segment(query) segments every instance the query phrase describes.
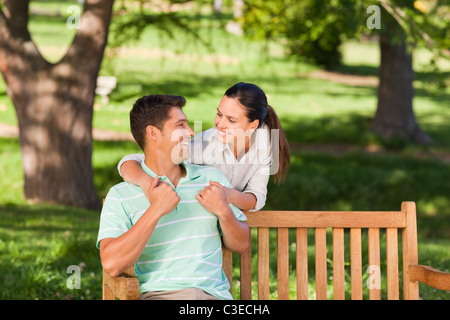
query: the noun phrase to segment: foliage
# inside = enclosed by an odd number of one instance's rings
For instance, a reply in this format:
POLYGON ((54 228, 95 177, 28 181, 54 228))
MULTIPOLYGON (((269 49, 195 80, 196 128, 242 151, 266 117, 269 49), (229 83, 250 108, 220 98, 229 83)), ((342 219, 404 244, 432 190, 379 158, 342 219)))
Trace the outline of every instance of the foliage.
POLYGON ((393 1, 381 0, 377 2, 363 0, 327 1, 323 0, 287 1, 269 1, 258 0, 246 3, 245 15, 241 21, 246 34, 252 38, 259 39, 281 40, 286 42, 291 54, 329 69, 341 63, 340 47, 344 40, 355 38, 359 38, 363 33, 368 35, 380 32, 390 32, 394 30, 388 26, 394 21, 400 24, 402 30, 408 37, 409 42, 415 45, 425 45, 429 48, 448 53, 449 25, 449 7, 447 1, 434 0, 429 3, 424 1, 393 1), (367 8, 374 4, 382 8, 381 29, 368 29, 366 21, 371 16, 367 12, 367 8))
POLYGON ((199 26, 199 19, 192 19, 192 15, 199 17, 201 5, 206 1, 202 0, 195 3, 185 1, 165 0, 155 3, 143 0, 121 0, 115 2, 114 11, 114 18, 111 24, 110 31, 111 33, 108 46, 111 48, 118 48, 133 41, 138 41, 147 27, 157 27, 162 35, 166 36, 173 41, 177 31, 185 32, 185 37, 202 44, 208 47, 208 44, 204 37, 200 37, 197 31, 199 26))
MULTIPOLYGON (((422 150, 413 146, 373 155, 363 151, 374 147, 372 138, 364 134, 374 110, 374 86, 341 84, 325 79, 315 79, 304 74, 316 68, 305 64, 297 64, 283 56, 279 45, 269 44, 270 59, 260 60, 261 42, 248 43, 242 38, 229 35, 218 27, 211 31, 211 39, 220 51, 222 60, 212 59, 209 52, 195 56, 191 47, 190 52, 182 51, 176 44, 166 41, 165 56, 154 56, 148 48, 161 48, 159 41, 165 42, 165 36, 160 38, 153 24, 144 30, 140 39, 130 45, 136 47, 132 54, 118 54, 113 60, 114 67, 109 70, 102 67, 102 74, 117 76, 118 84, 108 105, 95 105, 94 128, 128 132, 128 111, 136 98, 147 92, 175 92, 186 96, 188 101, 185 111, 191 121, 203 120, 203 129, 212 124, 215 108, 226 88, 238 80, 249 81, 260 84, 268 94, 270 102, 278 112, 289 139, 293 143, 292 168, 284 185, 270 185, 266 209, 362 209, 397 210, 402 200, 413 200, 417 202, 418 214, 419 262, 447 272, 450 268, 449 254, 449 164, 432 159, 434 148, 422 150), (310 151, 301 145, 297 147, 295 143, 350 145, 358 147, 352 153, 339 156, 325 152, 310 151), (417 154, 425 156, 422 160, 417 154)), ((1 299, 101 299, 101 264, 95 244, 100 213, 68 207, 27 203, 22 194, 23 178, 19 141, 15 138, 0 138, 0 267, 1 299), (70 275, 66 270, 71 264, 81 268, 81 289, 67 289, 66 282, 70 275)), ((417 116, 427 130, 438 142, 438 151, 448 152, 450 145, 449 109, 446 103, 449 97, 448 89, 435 92, 426 87, 430 74, 423 67, 419 69, 416 87, 417 116)), ((139 148, 132 142, 116 141, 95 141, 93 147, 94 180, 99 198, 103 198, 111 186, 120 181, 116 168, 118 160, 125 154, 139 152, 139 148)), ((344 72, 363 77, 376 75, 375 46, 366 43, 352 45, 344 54, 344 60, 349 53, 361 59, 343 68, 344 72)), ((65 45, 66 37, 58 37, 57 26, 49 17, 32 21, 38 26, 35 37, 41 39, 49 52, 65 45)), ((13 108, 7 96, 5 84, 0 82, 0 121, 16 125, 13 108)), ((270 255, 271 267, 271 297, 276 298, 276 241, 271 241, 270 255)), ((450 299, 449 294, 420 286, 421 296, 425 300, 450 299)), ((314 235, 308 239, 311 256, 314 250, 314 235)), ((295 241, 291 239, 290 258, 295 257, 295 241)), ((189 38, 178 28, 174 33, 175 37, 189 38)), ((314 270, 314 259, 310 258, 309 270, 314 270)), ((311 272, 310 289, 314 286, 314 278, 311 272)), ((332 249, 330 245, 327 256, 331 257, 332 249)), ((419 54, 423 63, 429 62, 419 54)), ((345 280, 350 281, 348 269, 345 280)), ((293 297, 296 283, 292 283, 293 297)), ((327 285, 333 286, 330 277, 327 285)), ((293 265, 290 273, 296 273, 293 265)))
POLYGON ((304 1, 273 1, 269 2, 260 0, 248 3, 243 24, 244 31, 251 37, 274 40, 282 38, 286 42, 291 54, 329 68, 341 63, 340 46, 345 37, 351 37, 357 28, 359 22, 356 14, 361 4, 354 0, 336 1, 308 0, 304 1))
POLYGON ((407 38, 407 42, 414 46, 420 46, 425 47, 438 53, 445 56, 449 56, 448 48, 450 47, 449 36, 450 38, 450 19, 450 3, 446 0, 416 1, 403 1, 399 0, 395 1, 380 0, 381 5, 402 28, 407 38))
MULTIPOLYGON (((434 74, 438 74, 439 68, 437 64, 437 59, 445 59, 450 60, 450 4, 448 0, 414 1, 396 1, 380 0, 383 10, 382 20, 388 21, 384 22, 384 26, 394 23, 401 27, 396 29, 402 33, 397 39, 399 38, 407 44, 411 50, 417 47, 427 48, 431 52, 433 56, 428 67, 434 74)), ((433 81, 439 88, 445 88, 446 84, 446 79, 437 75, 433 81)), ((385 27, 380 31, 386 33, 386 30, 393 32, 395 28, 385 27)))
MULTIPOLYGON (((450 268, 448 253, 450 222, 449 201, 446 196, 450 191, 448 181, 450 173, 449 166, 436 161, 425 161, 402 155, 389 155, 371 156, 356 152, 341 157, 305 151, 295 151, 292 157, 293 166, 285 185, 270 184, 266 209, 278 209, 371 210, 398 210, 401 201, 409 198, 417 201, 418 217, 419 262, 445 271, 450 268)), ((98 250, 95 246, 99 220, 99 212, 54 205, 33 205, 11 197, 8 204, 4 198, 0 204, 0 281, 2 285, 0 299, 50 300, 55 299, 101 299, 101 266, 98 250), (78 289, 67 288, 67 280, 71 274, 67 270, 69 266, 79 266, 82 286, 78 289)), ((115 165, 123 154, 137 151, 135 144, 128 142, 99 141, 94 143, 94 166, 99 197, 103 197, 111 186, 119 181, 115 165)), ((271 298, 276 299, 276 234, 271 233, 270 249, 271 298)), ((20 158, 19 140, 0 138, 1 151, 7 153, 9 158, 20 158)), ((309 287, 314 289, 314 234, 310 233, 308 238, 310 279, 309 287)), ((449 299, 449 294, 421 286, 421 298, 426 299, 449 299)), ((290 237, 291 276, 295 275, 295 230, 290 237)), ((0 171, 9 166, 12 177, 19 175, 20 162, 9 165, 7 161, 0 161, 0 171)), ((381 256, 385 254, 384 246, 385 240, 381 233, 381 256)), ((367 251, 366 237, 363 232, 363 253, 367 251)), ((327 257, 332 258, 332 244, 328 240, 329 248, 327 257)), ((292 282, 291 297, 295 298, 295 282, 292 282)), ((367 261, 363 260, 363 273, 366 278, 367 261)), ((350 272, 346 266, 346 283, 350 282, 350 272)), ((330 268, 328 286, 332 287, 332 272, 330 268)), ((350 259, 348 250, 346 250, 346 263, 350 259)), ((258 275, 254 264, 254 276, 258 275)), ((240 260, 235 259, 236 268, 240 260)), ((240 283, 234 282, 236 288, 240 283)), ((347 295, 351 294, 347 287, 347 295)))

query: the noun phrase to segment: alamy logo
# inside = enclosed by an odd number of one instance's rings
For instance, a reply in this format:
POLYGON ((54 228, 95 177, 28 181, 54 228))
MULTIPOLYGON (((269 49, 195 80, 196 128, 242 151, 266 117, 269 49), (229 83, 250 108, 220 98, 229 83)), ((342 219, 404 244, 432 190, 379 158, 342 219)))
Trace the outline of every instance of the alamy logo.
MULTIPOLYGON (((257 165, 267 162, 267 158, 270 150, 270 167, 263 166, 259 169, 258 174, 265 175, 275 175, 279 169, 279 136, 280 134, 279 129, 272 129, 268 130, 262 129, 244 131, 243 129, 231 129, 226 132, 231 136, 236 138, 234 145, 239 151, 245 149, 246 137, 252 141, 252 150, 248 152, 248 156, 239 163, 244 164, 253 164, 257 165)), ((212 143, 210 148, 203 149, 202 141, 208 141, 209 138, 203 134, 202 127, 202 121, 194 121, 194 132, 200 132, 195 141, 190 139, 190 136, 185 129, 180 129, 174 130, 171 137, 171 141, 178 141, 179 143, 173 147, 171 154, 172 162, 177 164, 189 157, 195 163, 206 163, 210 165, 233 165, 235 162, 226 157, 221 157, 226 147, 226 143, 212 143)))
POLYGON ((376 5, 372 5, 367 8, 366 13, 372 15, 367 19, 366 24, 367 28, 371 29, 369 30, 376 29, 381 29, 381 14, 380 7, 376 5))
POLYGON ((71 265, 67 268, 66 273, 69 274, 71 273, 66 282, 67 288, 72 290, 75 289, 80 289, 81 287, 81 269, 79 266, 75 265, 71 265))
POLYGON ((71 15, 67 18, 66 25, 69 30, 70 29, 78 29, 80 28, 80 24, 81 10, 79 6, 75 5, 72 5, 68 7, 66 12, 71 15))
POLYGON ((367 280, 367 287, 370 289, 381 289, 381 276, 380 267, 375 265, 370 265, 367 269, 367 274, 368 272, 369 276, 367 280))

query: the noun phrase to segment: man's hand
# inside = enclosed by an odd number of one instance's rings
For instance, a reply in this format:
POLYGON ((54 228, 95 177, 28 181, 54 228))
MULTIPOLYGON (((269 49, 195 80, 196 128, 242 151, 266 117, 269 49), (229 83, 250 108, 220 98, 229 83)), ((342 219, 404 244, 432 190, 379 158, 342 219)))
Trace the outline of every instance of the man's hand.
POLYGON ((166 183, 160 181, 157 175, 152 181, 147 191, 149 201, 152 207, 162 216, 167 214, 171 212, 179 203, 180 199, 173 187, 166 183))
POLYGON ((229 204, 227 198, 227 193, 225 189, 227 189, 218 183, 210 180, 210 185, 205 187, 205 189, 200 191, 196 196, 196 198, 202 206, 203 206, 211 213, 219 217, 227 213, 229 208, 229 204))

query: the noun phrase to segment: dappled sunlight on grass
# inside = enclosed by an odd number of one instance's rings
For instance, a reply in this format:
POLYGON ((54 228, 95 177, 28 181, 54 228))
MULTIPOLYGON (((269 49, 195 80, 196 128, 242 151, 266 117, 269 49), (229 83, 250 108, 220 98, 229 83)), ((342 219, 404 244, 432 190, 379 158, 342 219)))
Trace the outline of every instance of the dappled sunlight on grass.
MULTIPOLYGON (((349 43, 344 46, 344 65, 329 73, 320 72, 316 67, 298 62, 285 56, 281 46, 270 43, 251 42, 227 33, 213 20, 214 28, 202 30, 214 41, 216 51, 211 52, 184 39, 180 42, 168 41, 151 25, 140 39, 115 55, 107 48, 100 75, 115 75, 118 81, 107 104, 102 104, 97 95, 94 110, 93 128, 118 132, 129 132, 129 112, 135 100, 144 95, 158 93, 183 95, 188 100, 184 110, 195 132, 212 128, 217 106, 227 88, 239 81, 256 83, 266 92, 269 102, 277 112, 291 145, 291 168, 284 183, 277 185, 270 180, 265 210, 400 210, 401 201, 416 201, 419 248, 419 262, 444 270, 450 270, 449 250, 450 244, 450 163, 442 160, 434 151, 450 156, 450 111, 448 104, 450 89, 437 89, 431 82, 436 77, 448 77, 448 70, 435 75, 424 67, 416 70, 414 109, 419 123, 435 140, 435 146, 421 147, 398 141, 381 141, 370 132, 370 125, 376 109, 377 97, 378 47, 376 43, 349 43), (194 127, 194 121, 201 121, 202 128, 194 127)), ((23 196, 23 171, 18 138, 0 138, 0 284, 0 299, 101 299, 101 265, 96 244, 99 219, 99 212, 55 205, 29 204, 23 196), (73 264, 81 269, 81 289, 72 290, 67 287, 67 268, 73 264)), ((117 171, 117 164, 125 154, 142 152, 133 141, 97 141, 93 143, 94 182, 100 202, 111 187, 122 180, 117 171)), ((65 17, 48 18, 42 17, 32 19, 33 36, 47 49, 46 55, 56 60, 63 52, 71 37, 53 31, 56 24, 64 26, 65 17)), ((18 124, 3 78, 0 82, 0 122, 12 125, 18 124)), ((276 298, 276 233, 270 232, 270 284, 271 298, 276 298)), ((448 294, 421 286, 423 299, 449 299, 448 294)), ((314 233, 308 233, 309 270, 314 268, 314 233)), ((295 256, 295 238, 290 234, 290 260, 295 256)), ((311 276, 309 280, 310 299, 314 299, 315 278, 311 276)), ((295 283, 290 280, 291 298, 295 298, 295 283)), ((331 299, 332 274, 329 274, 328 285, 331 299)), ((257 266, 254 251, 252 259, 253 271, 257 266)), ((177 31, 176 39, 184 37, 177 31)), ((421 55, 420 63, 427 63, 421 55)), ((386 254, 383 244, 381 256, 386 254)), ((350 276, 346 271, 347 285, 350 276)), ((381 242, 387 240, 380 234, 381 242)), ((234 259, 235 269, 239 261, 234 259)), ((328 255, 333 251, 330 245, 328 255)))
POLYGON ((84 299, 100 299, 101 271, 98 251, 95 247, 96 236, 98 228, 99 213, 85 210, 61 206, 43 205, 0 205, 0 280, 2 287, 0 294, 0 299, 84 299), (67 268, 72 265, 80 265, 82 269, 81 275, 82 287, 78 290, 71 290, 65 285, 68 277, 67 268))

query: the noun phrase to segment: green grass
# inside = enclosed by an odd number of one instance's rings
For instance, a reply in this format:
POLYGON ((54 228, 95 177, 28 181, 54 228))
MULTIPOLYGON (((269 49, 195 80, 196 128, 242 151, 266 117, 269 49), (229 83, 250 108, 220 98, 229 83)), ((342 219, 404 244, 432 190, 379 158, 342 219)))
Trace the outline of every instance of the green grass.
MULTIPOLYGON (((412 200, 417 202, 418 214, 419 262, 445 271, 450 269, 450 258, 448 254, 450 234, 449 187, 450 167, 436 161, 425 161, 406 156, 371 156, 355 153, 340 157, 303 151, 293 153, 292 169, 285 183, 279 186, 270 183, 266 209, 301 210, 315 209, 338 210, 399 210, 401 201, 412 200)), ((101 268, 98 251, 95 247, 100 213, 60 206, 27 204, 21 197, 19 188, 13 199, 2 199, 0 203, 0 272, 3 289, 0 293, 0 299, 59 299, 70 297, 74 299, 101 299, 101 268), (72 265, 82 265, 80 290, 67 289, 66 282, 70 274, 66 269, 72 265)), ((128 142, 94 142, 94 155, 95 183, 98 190, 99 198, 104 197, 110 186, 119 180, 115 165, 124 153, 136 152, 138 147, 128 142)), ((0 143, 1 153, 0 171, 5 173, 11 160, 11 168, 20 165, 18 140, 1 138, 0 143)), ((271 297, 276 299, 276 234, 272 231, 270 245, 271 281, 271 297)), ((295 298, 295 238, 291 233, 290 246, 292 298, 295 298)), ((450 294, 421 286, 421 298, 426 299, 448 299, 450 294)), ((312 232, 309 237, 309 270, 314 270, 314 237, 312 232)), ((22 173, 18 170, 8 170, 11 181, 20 180, 22 173)), ((314 288, 314 273, 310 274, 310 290, 314 288)), ((332 257, 331 240, 328 236, 329 249, 328 258, 332 257)), ((363 238, 363 253, 367 248, 367 242, 363 238)), ((235 279, 239 260, 235 259, 235 279)), ((384 253, 384 243, 381 237, 382 258, 384 253)), ((331 294, 332 282, 330 277, 328 282, 331 294)), ((367 262, 363 263, 363 271, 367 270, 367 262)), ((333 275, 329 265, 329 277, 333 275)), ((253 267, 256 272, 256 259, 253 267)), ((350 257, 346 256, 347 264, 350 257)), ((315 298, 312 292, 310 298, 315 298)), ((233 285, 238 286, 237 280, 233 285)))
POLYGON ((0 268, 2 287, 1 299, 41 300, 62 299, 100 299, 99 286, 101 278, 101 267, 98 257, 98 250, 92 245, 95 241, 95 234, 98 229, 98 212, 48 205, 0 205, 1 216, 0 221, 0 268), (77 290, 70 290, 67 286, 67 280, 72 273, 67 271, 70 266, 80 266, 81 288, 77 290))
MULTIPOLYGON (((102 105, 98 98, 94 114, 94 128, 129 132, 128 114, 133 102, 142 95, 153 93, 168 93, 184 95, 188 101, 185 110, 191 122, 202 121, 202 130, 212 126, 215 110, 225 90, 237 81, 255 82, 264 89, 272 106, 277 110, 290 142, 346 144, 364 146, 382 143, 371 135, 369 127, 376 108, 376 87, 349 85, 305 76, 317 68, 285 58, 279 45, 245 41, 220 29, 220 21, 204 18, 201 32, 210 38, 215 48, 213 52, 192 43, 190 38, 175 31, 175 39, 169 39, 154 28, 149 28, 141 38, 114 56, 108 48, 100 74, 117 76, 118 84, 108 105, 102 105)), ((417 54, 414 108, 419 123, 437 141, 433 147, 424 148, 403 144, 392 153, 372 155, 357 150, 342 156, 299 149, 292 150, 292 167, 284 185, 275 185, 270 181, 266 209, 299 210, 399 210, 402 200, 416 201, 418 213, 419 262, 448 272, 450 268, 449 250, 450 246, 450 164, 435 160, 414 157, 418 151, 425 153, 433 151, 450 152, 450 128, 449 89, 436 89, 430 82, 433 76, 426 69, 427 54, 420 50, 417 54)), ((27 203, 23 195, 23 176, 19 142, 14 138, 0 138, 0 272, 0 299, 101 299, 101 267, 98 251, 95 247, 99 218, 98 212, 60 206, 27 203), (70 290, 65 283, 71 274, 66 269, 73 265, 81 267, 81 289, 70 290)), ((140 151, 132 142, 95 141, 93 148, 94 179, 99 199, 103 198, 111 186, 121 180, 115 167, 123 155, 140 151)), ((72 33, 65 28, 65 17, 33 17, 31 23, 33 37, 50 60, 57 61, 64 52, 72 33)), ((344 63, 341 72, 363 76, 377 75, 377 46, 373 43, 353 43, 345 45, 344 63)), ((0 122, 15 125, 17 121, 12 104, 6 94, 5 84, 0 80, 0 122)), ((270 236, 271 297, 276 299, 276 242, 273 231, 270 236)), ((450 299, 450 294, 421 286, 422 299, 450 299)), ((309 235, 309 269, 314 270, 314 235, 309 235)), ((295 240, 291 233, 291 275, 295 273, 295 240)), ((47 10, 65 10, 54 1, 48 3, 47 10)), ((442 75, 448 75, 449 65, 442 62, 442 75)), ((291 296, 295 298, 295 282, 291 276, 291 296)), ((315 279, 312 273, 310 279, 311 299, 315 279)), ((328 249, 328 258, 332 257, 331 243, 328 249)), ((331 300, 332 278, 328 282, 331 300)), ((363 251, 367 243, 363 235, 363 251)), ((367 262, 363 262, 363 273, 367 267, 367 262)), ((235 259, 235 274, 239 259, 235 259)))
MULTIPOLYGON (((101 299, 101 266, 98 250, 95 246, 99 222, 99 212, 61 206, 41 204, 30 204, 25 201, 21 192, 23 187, 19 144, 17 139, 0 138, 0 174, 8 180, 1 183, 0 212, 0 282, 2 286, 0 293, 0 300, 9 299, 40 299, 44 300, 57 299, 101 299), (68 289, 66 282, 74 272, 66 272, 70 266, 80 266, 81 289, 68 289), (16 186, 8 191, 8 181, 15 181, 16 186)), ((111 186, 120 179, 115 166, 124 153, 137 152, 136 144, 124 142, 95 142, 93 159, 95 175, 94 179, 100 199, 105 196, 111 186)))

